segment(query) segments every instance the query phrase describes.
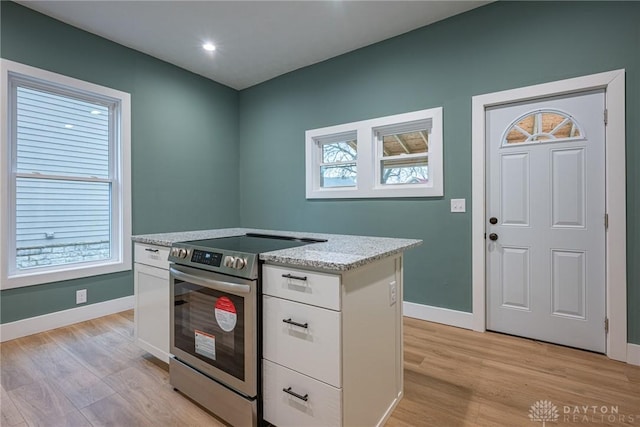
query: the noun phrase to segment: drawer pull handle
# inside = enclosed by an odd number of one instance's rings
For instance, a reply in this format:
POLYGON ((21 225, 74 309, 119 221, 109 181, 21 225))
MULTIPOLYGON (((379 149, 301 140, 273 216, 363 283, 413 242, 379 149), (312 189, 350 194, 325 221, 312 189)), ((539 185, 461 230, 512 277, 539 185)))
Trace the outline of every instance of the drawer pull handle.
POLYGON ((296 276, 289 274, 283 274, 282 277, 285 278, 297 280, 303 281, 307 281, 307 276, 296 276))
POLYGON ((297 398, 306 402, 308 401, 308 394, 306 394, 303 396, 291 390, 291 387, 287 387, 289 388, 283 388, 283 391, 297 398))
POLYGON ((145 251, 149 252, 158 253, 159 251, 158 249, 146 248, 145 247, 145 251))
POLYGON ((308 323, 304 323, 304 324, 293 321, 292 320, 291 318, 287 319, 283 319, 282 321, 285 323, 289 324, 303 328, 307 329, 308 327, 308 323))

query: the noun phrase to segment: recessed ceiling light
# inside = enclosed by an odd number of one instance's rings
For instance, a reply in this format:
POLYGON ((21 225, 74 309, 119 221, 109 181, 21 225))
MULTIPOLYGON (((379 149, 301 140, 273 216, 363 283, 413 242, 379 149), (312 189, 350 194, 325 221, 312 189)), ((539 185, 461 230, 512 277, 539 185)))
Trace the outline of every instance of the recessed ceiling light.
POLYGON ((102 113, 98 110, 92 110, 90 113, 94 115, 98 115, 102 113))
POLYGON ((74 127, 73 125, 69 124, 65 124, 64 127, 68 129, 70 129, 74 127))
POLYGON ((215 51, 216 49, 215 45, 214 45, 211 43, 206 43, 202 45, 203 49, 207 50, 208 51, 215 51))

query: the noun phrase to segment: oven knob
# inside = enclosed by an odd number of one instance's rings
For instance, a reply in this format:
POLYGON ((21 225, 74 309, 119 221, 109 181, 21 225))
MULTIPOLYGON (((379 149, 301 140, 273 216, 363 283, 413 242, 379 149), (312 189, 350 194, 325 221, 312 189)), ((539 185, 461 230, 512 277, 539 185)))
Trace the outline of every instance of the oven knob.
POLYGON ((178 257, 183 259, 187 257, 187 250, 182 248, 178 250, 178 257))
POLYGON ((235 260, 233 267, 234 268, 239 270, 244 268, 246 264, 246 259, 245 259, 238 257, 235 260))
POLYGON ((235 258, 232 256, 226 256, 224 259, 224 266, 230 268, 234 268, 235 258))

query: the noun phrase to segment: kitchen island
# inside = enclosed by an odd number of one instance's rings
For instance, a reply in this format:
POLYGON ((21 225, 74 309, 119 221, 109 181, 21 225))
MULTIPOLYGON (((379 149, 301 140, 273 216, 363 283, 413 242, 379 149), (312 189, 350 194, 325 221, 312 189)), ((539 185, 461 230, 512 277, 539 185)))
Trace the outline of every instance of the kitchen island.
POLYGON ((140 346, 165 361, 169 359, 169 278, 167 256, 171 245, 178 242, 239 236, 249 233, 327 240, 323 242, 260 254, 262 283, 262 396, 265 420, 277 426, 297 425, 382 425, 402 396, 403 385, 402 322, 402 251, 422 244, 419 240, 233 228, 135 236, 136 340, 140 346))
POLYGON ((336 271, 347 271, 420 245, 422 240, 379 237, 299 232, 243 228, 228 228, 220 229, 140 235, 132 236, 134 242, 163 247, 169 247, 174 243, 194 240, 218 238, 242 235, 248 233, 254 233, 326 240, 322 243, 316 243, 311 246, 274 251, 261 254, 260 259, 266 262, 288 264, 308 268, 315 268, 336 271))

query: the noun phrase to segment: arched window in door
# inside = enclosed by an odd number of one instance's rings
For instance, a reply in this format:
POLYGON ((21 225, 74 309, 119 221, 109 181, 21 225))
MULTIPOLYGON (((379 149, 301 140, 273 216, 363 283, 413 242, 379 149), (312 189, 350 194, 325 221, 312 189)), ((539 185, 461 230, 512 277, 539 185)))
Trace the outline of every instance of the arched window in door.
POLYGON ((571 140, 584 139, 584 132, 582 128, 573 117, 569 114, 560 110, 549 109, 528 112, 516 118, 507 128, 503 135, 502 142, 502 146, 509 146, 515 144, 549 142, 558 142, 571 140))

